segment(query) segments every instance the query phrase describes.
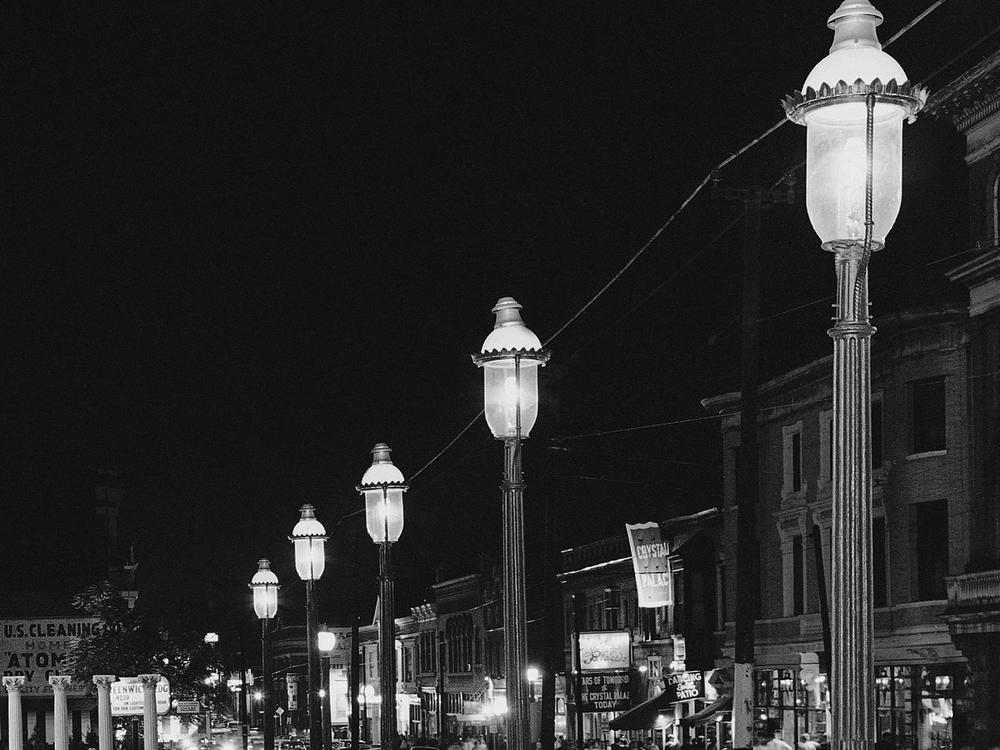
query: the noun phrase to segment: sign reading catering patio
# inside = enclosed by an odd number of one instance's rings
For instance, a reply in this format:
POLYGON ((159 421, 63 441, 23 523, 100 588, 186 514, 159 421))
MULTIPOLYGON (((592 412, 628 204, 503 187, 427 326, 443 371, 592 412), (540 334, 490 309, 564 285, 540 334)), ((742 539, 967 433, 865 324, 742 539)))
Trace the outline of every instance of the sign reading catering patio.
POLYGON ((639 607, 652 608, 670 605, 672 601, 671 581, 668 557, 670 553, 669 543, 663 539, 659 524, 655 522, 625 525, 630 544, 637 589, 639 607))
POLYGON ((582 671, 628 670, 631 664, 631 636, 629 630, 621 631, 583 631, 578 634, 580 653, 581 667, 582 671))
MULTIPOLYGON (((21 692, 27 695, 53 694, 48 681, 49 676, 67 674, 66 655, 78 638, 98 632, 101 626, 95 618, 41 618, 5 619, 0 621, 0 660, 3 676, 23 675, 26 679, 21 692)), ((87 694, 87 684, 73 682, 67 690, 68 696, 82 696, 87 694)))
POLYGON ((597 672, 581 676, 581 713, 591 713, 617 711, 624 711, 630 709, 630 677, 629 673, 609 672, 597 672))
POLYGON ((704 679, 702 671, 689 671, 666 675, 663 679, 664 683, 664 693, 668 696, 665 700, 672 702, 688 700, 705 697, 704 679))
MULTIPOLYGON (((111 684, 110 689, 111 710, 112 716, 143 715, 143 687, 140 678, 136 677, 123 677, 111 684)), ((161 677, 156 687, 155 693, 157 714, 166 714, 170 707, 170 688, 169 681, 165 678, 161 677)))

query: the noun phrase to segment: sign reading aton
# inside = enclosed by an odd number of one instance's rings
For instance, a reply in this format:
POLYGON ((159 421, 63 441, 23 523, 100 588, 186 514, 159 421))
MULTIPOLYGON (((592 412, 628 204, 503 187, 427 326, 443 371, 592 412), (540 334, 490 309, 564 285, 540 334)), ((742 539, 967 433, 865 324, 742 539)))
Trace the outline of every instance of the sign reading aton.
MULTIPOLYGON (((29 695, 52 694, 52 689, 48 682, 49 676, 67 674, 66 655, 77 639, 99 632, 100 625, 95 618, 52 618, 0 619, 0 660, 3 676, 23 675, 26 681, 20 692, 29 695)), ((71 696, 82 696, 87 694, 89 685, 73 682, 66 692, 71 696)))
POLYGON ((630 709, 630 674, 621 672, 596 672, 581 675, 581 713, 611 712, 624 711, 630 709))

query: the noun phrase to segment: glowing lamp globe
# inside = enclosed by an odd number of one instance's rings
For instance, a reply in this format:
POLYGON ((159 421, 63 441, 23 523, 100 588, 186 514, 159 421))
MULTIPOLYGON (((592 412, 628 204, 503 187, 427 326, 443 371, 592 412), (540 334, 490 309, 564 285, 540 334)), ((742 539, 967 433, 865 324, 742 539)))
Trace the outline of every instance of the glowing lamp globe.
POLYGON ((300 508, 300 519, 295 526, 289 539, 293 542, 294 547, 296 571, 302 581, 315 581, 321 577, 325 567, 325 542, 327 538, 325 529, 315 516, 315 508, 307 503, 300 508))
POLYGON ((825 249, 831 250, 841 244, 860 244, 865 238, 867 165, 867 96, 874 95, 872 146, 872 248, 881 248, 898 215, 901 202, 902 162, 902 125, 905 118, 912 118, 926 101, 926 90, 911 86, 900 64, 882 50, 875 31, 884 16, 866 0, 845 0, 827 22, 835 34, 830 54, 818 63, 808 75, 802 89, 783 101, 788 118, 807 127, 806 198, 808 216, 825 249))
POLYGON ((403 492, 407 490, 402 473, 393 463, 390 457, 391 450, 385 443, 378 443, 372 450, 373 462, 365 472, 357 489, 365 498, 366 519, 368 532, 375 543, 396 542, 400 537, 404 524, 403 507, 403 492))
POLYGON ((253 605, 256 616, 260 619, 271 619, 275 617, 277 611, 279 582, 275 574, 270 568, 269 560, 261 558, 258 562, 258 570, 253 576, 249 585, 253 593, 253 605))
POLYGON ((492 311, 496 316, 495 327, 485 340, 479 355, 473 355, 474 362, 484 370, 484 400, 486 420, 494 436, 499 439, 529 436, 538 414, 538 369, 548 358, 548 352, 543 350, 540 340, 523 322, 520 312, 521 306, 511 296, 499 299, 492 311))
POLYGON ((317 635, 317 641, 318 649, 322 652, 328 654, 336 647, 336 634, 331 631, 319 631, 317 635))

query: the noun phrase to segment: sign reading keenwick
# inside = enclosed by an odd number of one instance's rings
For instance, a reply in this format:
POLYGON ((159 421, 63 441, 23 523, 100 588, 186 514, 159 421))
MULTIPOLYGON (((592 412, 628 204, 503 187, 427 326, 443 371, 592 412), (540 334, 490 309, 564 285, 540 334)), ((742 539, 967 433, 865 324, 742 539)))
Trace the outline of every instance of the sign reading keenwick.
POLYGON ((670 553, 669 543, 663 539, 659 524, 655 522, 648 522, 637 524, 625 524, 631 548, 638 598, 638 607, 651 608, 666 606, 672 604, 671 580, 668 557, 670 553))
MULTIPOLYGON (((142 715, 144 706, 143 687, 140 678, 136 677, 124 677, 112 683, 110 688, 111 710, 113 716, 142 715)), ((167 713, 170 707, 170 688, 169 681, 161 676, 155 691, 156 703, 156 712, 160 715, 167 713)))

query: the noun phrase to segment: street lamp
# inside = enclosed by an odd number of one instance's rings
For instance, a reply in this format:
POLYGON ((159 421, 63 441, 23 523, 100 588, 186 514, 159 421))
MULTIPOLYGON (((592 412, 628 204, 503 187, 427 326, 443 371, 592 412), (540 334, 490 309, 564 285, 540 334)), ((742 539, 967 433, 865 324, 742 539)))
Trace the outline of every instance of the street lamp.
POLYGON ((331 750, 332 740, 331 719, 330 715, 332 695, 329 683, 330 661, 330 655, 336 644, 336 636, 334 632, 324 630, 317 633, 317 644, 321 657, 321 685, 323 734, 322 732, 323 750, 331 750))
POLYGON ((837 748, 862 748, 875 739, 874 725, 871 518, 870 339, 875 331, 868 314, 867 269, 872 252, 881 249, 898 213, 901 200, 902 123, 922 108, 927 92, 909 83, 901 66, 882 50, 875 30, 884 18, 867 0, 845 0, 827 22, 835 32, 830 54, 814 67, 802 88, 783 101, 788 118, 807 127, 806 198, 809 217, 824 249, 834 253, 837 278, 837 318, 829 333, 834 342, 833 375, 832 593, 831 598, 831 739, 837 748))
POLYGON ((258 570, 253 576, 249 585, 253 593, 253 609, 261 624, 261 650, 262 688, 259 699, 262 700, 264 750, 274 750, 274 726, 272 712, 272 688, 271 684, 272 672, 269 643, 270 620, 274 618, 277 612, 279 583, 277 577, 270 568, 269 560, 262 558, 258 561, 258 570))
POLYGON ((524 323, 519 312, 521 306, 512 297, 502 297, 492 310, 496 316, 495 328, 486 338, 479 353, 472 356, 474 363, 483 370, 485 411, 487 422, 495 438, 504 441, 503 518, 503 637, 505 668, 506 703, 508 708, 507 737, 509 750, 529 750, 528 706, 526 684, 526 628, 524 550, 523 489, 521 459, 521 441, 528 436, 538 416, 538 368, 549 359, 549 351, 543 350, 540 340, 524 323))
POLYGON ((309 734, 310 750, 321 750, 322 734, 320 703, 316 683, 316 677, 320 670, 317 642, 318 614, 315 596, 315 581, 321 577, 325 566, 324 544, 327 537, 324 527, 315 517, 315 510, 312 505, 306 504, 300 508, 300 519, 295 526, 289 538, 294 544, 296 572, 306 585, 306 631, 309 734))
POLYGON ((395 673, 394 582, 391 553, 392 543, 398 540, 403 528, 403 494, 408 488, 400 471, 390 460, 390 447, 380 442, 372 449, 373 463, 365 472, 357 489, 364 497, 368 533, 379 548, 379 671, 382 700, 380 710, 380 741, 383 748, 392 748, 396 728, 395 673))

